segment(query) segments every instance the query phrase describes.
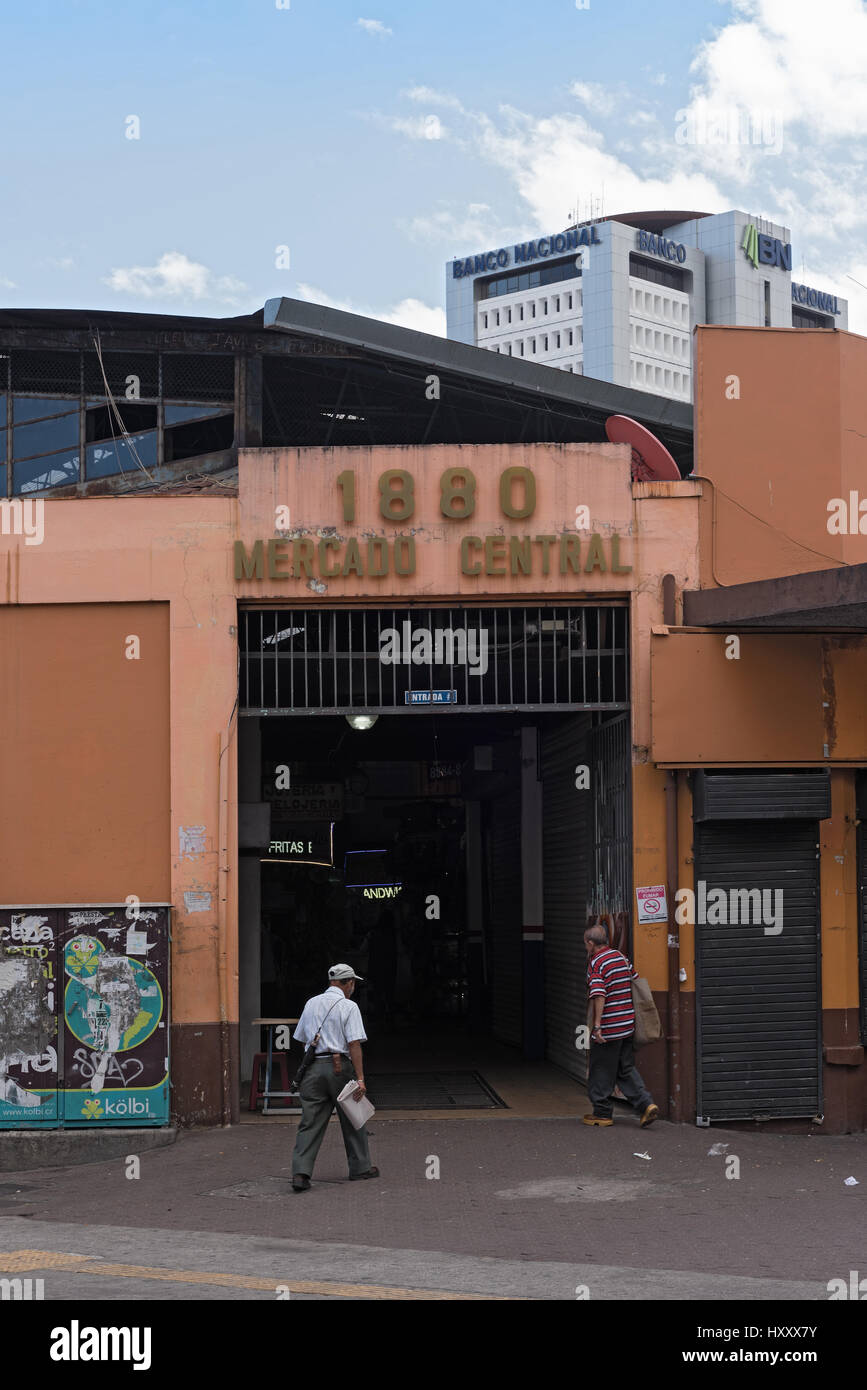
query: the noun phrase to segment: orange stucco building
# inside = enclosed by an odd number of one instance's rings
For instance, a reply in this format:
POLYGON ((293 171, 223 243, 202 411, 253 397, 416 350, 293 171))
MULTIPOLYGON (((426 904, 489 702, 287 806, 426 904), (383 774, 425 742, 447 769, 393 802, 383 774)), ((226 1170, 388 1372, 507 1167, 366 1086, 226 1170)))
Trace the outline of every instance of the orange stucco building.
MULTIPOLYGON (((172 1114, 184 1124, 231 1122, 261 1040, 252 1019, 293 1010, 330 956, 383 966, 383 939, 397 931, 413 970, 404 1006, 472 1028, 582 1078, 586 1072, 583 925, 600 914, 621 934, 659 1004, 664 1036, 642 1053, 641 1068, 668 1116, 688 1122, 761 1119, 838 1131, 863 1128, 867 1077, 861 1044, 859 768, 867 765, 860 698, 865 626, 855 583, 861 537, 829 534, 827 502, 855 489, 864 407, 856 389, 867 343, 846 333, 715 328, 697 331, 696 475, 677 482, 633 482, 629 447, 590 440, 272 444, 250 424, 257 364, 247 364, 231 470, 198 492, 175 485, 134 495, 45 487, 40 541, 8 505, 0 545, 0 714, 7 737, 0 772, 0 968, 21 953, 22 922, 53 911, 109 913, 114 931, 129 900, 171 915, 169 1066, 172 1114), (711 892, 758 914, 747 922, 707 910, 711 892), (847 582, 850 625, 833 624, 847 582)), ((416 352, 419 384, 430 379, 432 340, 396 329, 381 352, 416 352)), ((25 1047, 7 1047, 10 1107, 33 1082, 21 1069, 25 1047)), ((355 348, 360 320, 336 313, 315 330, 355 348)), ((550 371, 515 363, 515 382, 537 390, 550 371)), ((369 966, 374 1007, 392 1004, 369 966)))

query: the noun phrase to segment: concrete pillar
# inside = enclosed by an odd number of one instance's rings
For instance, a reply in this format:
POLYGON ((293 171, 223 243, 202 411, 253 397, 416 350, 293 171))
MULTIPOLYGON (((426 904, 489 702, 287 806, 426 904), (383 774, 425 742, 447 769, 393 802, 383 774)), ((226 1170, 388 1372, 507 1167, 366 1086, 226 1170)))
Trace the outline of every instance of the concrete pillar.
MULTIPOLYGON (((252 1071, 253 1054, 259 1050, 260 1029, 252 1027, 250 1021, 260 1015, 261 868, 259 851, 240 852, 238 861, 239 1001, 240 1060, 242 1082, 249 1081, 252 1071)), ((245 803, 261 801, 261 732, 259 718, 239 718, 238 754, 239 803, 245 803)))
POLYGON ((487 1003, 485 990, 486 982, 483 894, 484 861, 481 822, 481 801, 470 800, 465 803, 466 847, 466 902, 467 970, 469 994, 469 1018, 472 1029, 482 1028, 487 1003))
POLYGON ((539 1059, 545 1056, 545 1005, 544 976, 542 782, 539 761, 539 733, 536 726, 523 726, 521 730, 521 839, 524 1008, 523 1049, 525 1057, 539 1059))

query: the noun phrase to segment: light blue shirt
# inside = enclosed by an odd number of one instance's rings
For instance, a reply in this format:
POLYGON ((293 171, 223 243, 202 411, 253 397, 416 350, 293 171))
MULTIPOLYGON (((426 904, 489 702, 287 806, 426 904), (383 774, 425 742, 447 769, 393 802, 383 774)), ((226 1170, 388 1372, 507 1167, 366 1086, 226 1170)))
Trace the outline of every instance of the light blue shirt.
POLYGON ((359 1008, 352 1000, 347 998, 338 986, 332 985, 323 993, 308 1000, 299 1020, 294 1037, 307 1047, 313 1043, 317 1030, 321 1030, 319 1039, 316 1045, 317 1052, 331 1052, 348 1053, 348 1044, 357 1041, 362 1042, 367 1040, 359 1008))

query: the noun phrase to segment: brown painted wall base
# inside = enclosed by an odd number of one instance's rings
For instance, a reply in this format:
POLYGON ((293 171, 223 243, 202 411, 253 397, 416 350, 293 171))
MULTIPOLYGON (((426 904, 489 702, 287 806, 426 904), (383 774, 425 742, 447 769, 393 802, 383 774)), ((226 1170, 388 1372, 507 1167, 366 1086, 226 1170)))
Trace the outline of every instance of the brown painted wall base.
MULTIPOLYGON (((223 1123, 224 1088, 222 1074, 220 1025, 216 1023, 171 1025, 171 1117, 181 1126, 217 1126, 223 1123)), ((240 1117, 238 1068, 239 1032, 237 1023, 228 1025, 229 1076, 228 1085, 229 1123, 238 1123, 240 1117)))
MULTIPOLYGON (((676 1119, 676 1104, 673 1088, 674 1079, 669 1073, 671 1043, 667 992, 654 991, 653 996, 662 1024, 663 1036, 659 1041, 641 1048, 636 1053, 638 1070, 659 1107, 663 1118, 676 1119)), ((694 994, 685 992, 680 994, 680 1074, 678 1080, 680 1088, 680 1120, 686 1123, 694 1123, 696 1114, 695 1023, 694 994)))

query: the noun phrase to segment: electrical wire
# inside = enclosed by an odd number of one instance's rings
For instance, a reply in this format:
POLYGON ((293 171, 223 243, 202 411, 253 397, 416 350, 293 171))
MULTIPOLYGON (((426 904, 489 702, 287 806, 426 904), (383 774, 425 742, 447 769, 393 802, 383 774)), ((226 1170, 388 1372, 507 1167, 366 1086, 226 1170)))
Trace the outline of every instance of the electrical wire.
POLYGON ((125 474, 120 458, 120 452, 117 448, 118 439, 114 432, 113 414, 117 421, 122 437, 139 468, 147 477, 151 483, 155 483, 155 479, 143 463, 138 454, 132 437, 127 430, 108 382, 103 361, 99 330, 96 329, 92 336, 109 404, 109 420, 112 430, 112 440, 115 447, 121 474, 125 474))
POLYGON ((777 534, 784 537, 798 547, 831 561, 839 567, 851 567, 848 562, 819 551, 799 541, 781 528, 773 525, 728 494, 712 479, 707 476, 694 473, 689 477, 712 484, 713 492, 711 527, 712 532, 711 563, 712 576, 718 587, 730 587, 718 579, 715 566, 716 550, 716 524, 717 518, 716 497, 717 493, 777 534))

